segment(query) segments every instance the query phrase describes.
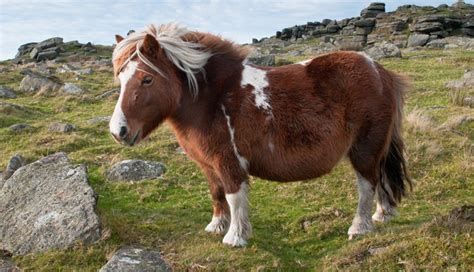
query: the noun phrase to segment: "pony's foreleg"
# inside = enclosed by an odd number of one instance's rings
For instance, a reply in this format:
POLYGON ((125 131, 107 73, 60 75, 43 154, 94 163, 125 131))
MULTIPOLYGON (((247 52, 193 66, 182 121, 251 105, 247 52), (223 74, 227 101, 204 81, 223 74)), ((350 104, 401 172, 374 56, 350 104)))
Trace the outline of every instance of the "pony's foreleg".
POLYGON ((249 220, 248 209, 249 204, 248 199, 248 192, 249 188, 247 180, 240 183, 239 188, 236 192, 231 193, 226 191, 225 197, 229 205, 230 212, 231 216, 231 221, 229 229, 226 235, 224 236, 223 243, 233 246, 245 246, 252 233, 252 228, 249 220))
POLYGON ((221 181, 212 169, 208 169, 204 168, 204 172, 207 178, 211 194, 213 207, 213 214, 211 222, 206 226, 205 231, 212 233, 221 234, 225 233, 228 229, 230 218, 229 206, 228 206, 223 186, 221 181))
POLYGON ((366 179, 361 175, 357 173, 358 188, 359 196, 359 200, 358 205, 357 212, 354 218, 351 226, 348 231, 349 239, 352 239, 355 235, 364 234, 370 232, 374 229, 371 216, 371 212, 373 204, 374 196, 374 186, 366 179))

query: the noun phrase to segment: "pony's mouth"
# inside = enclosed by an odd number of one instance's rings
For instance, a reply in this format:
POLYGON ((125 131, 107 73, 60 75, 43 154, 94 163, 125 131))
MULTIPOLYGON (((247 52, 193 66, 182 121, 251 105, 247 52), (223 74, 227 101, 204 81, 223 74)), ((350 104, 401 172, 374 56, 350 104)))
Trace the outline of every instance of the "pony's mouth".
POLYGON ((141 130, 138 130, 133 137, 127 137, 129 138, 125 139, 125 143, 130 146, 132 146, 139 142, 140 138, 141 130))
POLYGON ((132 146, 136 144, 140 141, 141 130, 139 130, 133 135, 135 136, 131 137, 132 134, 130 134, 126 137, 123 139, 119 139, 115 134, 111 134, 111 135, 115 142, 117 142, 117 143, 129 146, 132 146))

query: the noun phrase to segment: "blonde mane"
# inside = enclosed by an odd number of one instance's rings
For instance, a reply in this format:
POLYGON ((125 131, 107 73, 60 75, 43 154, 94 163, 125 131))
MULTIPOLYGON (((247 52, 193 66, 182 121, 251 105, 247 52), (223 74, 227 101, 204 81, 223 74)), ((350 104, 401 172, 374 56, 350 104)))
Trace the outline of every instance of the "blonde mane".
POLYGON ((203 68, 212 54, 205 46, 199 43, 183 40, 183 36, 192 33, 184 27, 174 23, 161 25, 158 29, 153 25, 149 25, 144 31, 132 33, 123 40, 117 44, 113 52, 112 59, 114 63, 114 75, 117 77, 126 64, 134 58, 137 57, 152 69, 161 75, 166 77, 163 72, 140 52, 140 49, 143 44, 144 39, 147 34, 152 35, 158 42, 168 58, 175 66, 186 74, 189 86, 194 96, 198 95, 198 84, 195 73, 204 72, 203 68))

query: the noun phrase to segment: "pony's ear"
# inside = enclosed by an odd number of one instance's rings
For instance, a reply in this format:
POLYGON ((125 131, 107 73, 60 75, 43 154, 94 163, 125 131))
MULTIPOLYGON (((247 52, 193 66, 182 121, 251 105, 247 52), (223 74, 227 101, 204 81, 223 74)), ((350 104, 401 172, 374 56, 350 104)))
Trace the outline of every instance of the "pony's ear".
POLYGON ((160 48, 158 41, 152 35, 148 34, 147 34, 144 39, 142 47, 143 49, 143 53, 147 54, 148 55, 156 56, 160 48))
POLYGON ((116 34, 118 35, 115 35, 115 37, 117 44, 121 42, 124 38, 120 35, 116 34))

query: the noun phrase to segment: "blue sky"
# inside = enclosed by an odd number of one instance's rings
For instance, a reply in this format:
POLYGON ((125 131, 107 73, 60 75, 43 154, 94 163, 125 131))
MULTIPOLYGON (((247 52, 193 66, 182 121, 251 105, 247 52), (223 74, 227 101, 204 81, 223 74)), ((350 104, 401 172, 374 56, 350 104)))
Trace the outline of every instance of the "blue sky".
MULTIPOLYGON (((240 43, 250 42, 253 37, 259 38, 272 35, 277 31, 285 27, 297 24, 303 24, 309 21, 319 21, 325 18, 336 19, 358 16, 360 11, 372 1, 336 0, 240 0, 209 0, 205 1, 175 0, 149 0, 141 1, 107 0, 0 0, 0 59, 6 59, 13 58, 19 45, 29 42, 42 40, 55 36, 63 37, 65 41, 74 40, 99 44, 114 44, 114 34, 118 33, 124 35, 131 29, 138 30, 151 23, 159 24, 173 21, 180 22, 192 29, 213 32, 240 43)), ((436 6, 443 3, 452 4, 455 0, 404 0, 400 1, 385 1, 388 12, 403 4, 431 5, 436 6)), ((472 0, 468 0, 464 2, 472 3, 472 0)))

